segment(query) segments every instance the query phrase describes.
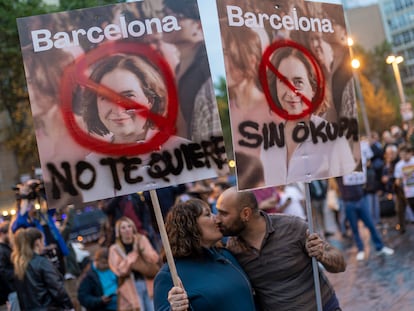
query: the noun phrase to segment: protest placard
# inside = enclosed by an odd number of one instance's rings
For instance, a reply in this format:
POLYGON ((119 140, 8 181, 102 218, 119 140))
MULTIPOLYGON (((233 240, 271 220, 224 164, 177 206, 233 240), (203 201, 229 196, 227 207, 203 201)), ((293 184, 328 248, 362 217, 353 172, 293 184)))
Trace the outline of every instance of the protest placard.
POLYGON ((141 1, 21 18, 17 20, 30 100, 48 203, 51 208, 77 201, 85 202, 214 177, 228 173, 226 156, 221 128, 199 16, 189 16, 192 22, 182 23, 179 16, 161 4, 156 8, 141 1), (185 58, 184 36, 197 34, 197 52, 191 63, 185 58))
POLYGON ((342 5, 304 1, 278 1, 276 5, 271 1, 248 1, 242 2, 227 0, 217 1, 229 94, 229 108, 239 190, 281 185, 296 182, 305 182, 339 176, 352 172, 358 167, 361 161, 356 103, 344 15, 342 5))

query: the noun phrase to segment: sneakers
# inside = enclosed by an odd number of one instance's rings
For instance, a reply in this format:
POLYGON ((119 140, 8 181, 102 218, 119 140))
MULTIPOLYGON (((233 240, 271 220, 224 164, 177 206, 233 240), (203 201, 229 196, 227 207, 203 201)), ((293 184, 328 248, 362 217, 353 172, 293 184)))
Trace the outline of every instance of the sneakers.
POLYGON ((356 256, 356 260, 359 261, 361 261, 365 259, 365 255, 364 251, 359 251, 356 256))
POLYGON ((388 247, 385 246, 376 253, 379 255, 385 255, 389 256, 394 254, 394 250, 388 247))

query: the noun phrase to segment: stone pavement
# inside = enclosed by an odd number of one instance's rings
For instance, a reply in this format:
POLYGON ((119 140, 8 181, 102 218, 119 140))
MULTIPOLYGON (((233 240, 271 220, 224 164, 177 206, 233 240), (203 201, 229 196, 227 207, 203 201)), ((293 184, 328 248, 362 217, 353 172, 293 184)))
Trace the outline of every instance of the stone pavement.
POLYGON ((357 248, 352 240, 342 238, 339 234, 329 238, 330 243, 343 251, 347 264, 346 272, 337 274, 325 272, 335 290, 343 311, 414 311, 414 224, 407 224, 407 230, 403 235, 395 230, 396 218, 382 218, 383 225, 379 228, 385 245, 395 249, 395 254, 391 256, 377 256, 370 240, 369 231, 360 223, 360 230, 368 257, 363 261, 356 261, 357 248))

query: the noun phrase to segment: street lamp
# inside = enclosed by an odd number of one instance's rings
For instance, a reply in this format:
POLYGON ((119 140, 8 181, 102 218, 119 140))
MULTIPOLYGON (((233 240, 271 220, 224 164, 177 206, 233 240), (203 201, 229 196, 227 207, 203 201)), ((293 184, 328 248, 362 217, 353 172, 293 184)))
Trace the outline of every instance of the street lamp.
POLYGON ((353 75, 355 82, 356 93, 360 104, 361 112, 363 118, 364 126, 366 133, 367 136, 370 137, 371 133, 368 119, 366 111, 365 102, 362 94, 360 81, 357 69, 359 69, 361 65, 359 60, 355 58, 354 59, 353 51, 352 47, 354 43, 353 39, 350 37, 348 37, 348 43, 351 59, 351 66, 353 69, 353 75))
POLYGON ((392 65, 393 70, 396 81, 400 99, 400 109, 401 115, 404 121, 408 121, 408 120, 412 119, 411 104, 407 103, 406 102, 406 98, 404 92, 399 69, 398 64, 402 63, 405 59, 401 56, 399 56, 391 55, 386 58, 386 63, 392 65))
POLYGON ((401 104, 404 104, 406 101, 404 93, 399 69, 398 64, 402 63, 404 60, 402 56, 397 56, 391 55, 386 58, 386 63, 392 65, 394 74, 397 84, 399 94, 400 98, 401 104))

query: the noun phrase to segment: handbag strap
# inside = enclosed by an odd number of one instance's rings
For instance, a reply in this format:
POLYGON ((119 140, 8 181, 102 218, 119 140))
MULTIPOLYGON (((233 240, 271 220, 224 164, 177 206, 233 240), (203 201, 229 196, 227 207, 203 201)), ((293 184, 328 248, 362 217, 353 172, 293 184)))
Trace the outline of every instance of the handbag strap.
POLYGON ((118 243, 115 243, 115 249, 120 256, 124 259, 126 258, 126 254, 124 250, 123 251, 118 243))
MULTIPOLYGON (((118 243, 115 243, 115 250, 118 254, 119 255, 124 259, 126 258, 126 253, 123 251, 118 243)), ((119 282, 120 280, 121 284, 126 280, 124 279, 131 278, 134 283, 135 283, 135 279, 132 270, 128 277, 119 277, 119 282)))

